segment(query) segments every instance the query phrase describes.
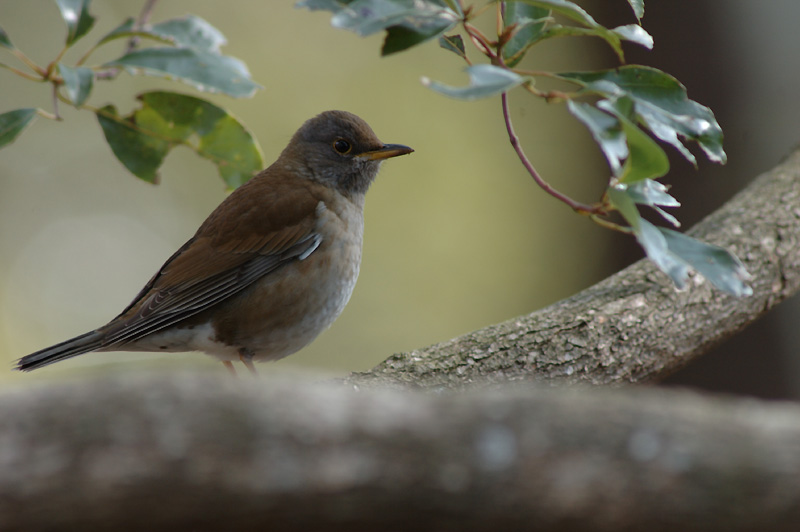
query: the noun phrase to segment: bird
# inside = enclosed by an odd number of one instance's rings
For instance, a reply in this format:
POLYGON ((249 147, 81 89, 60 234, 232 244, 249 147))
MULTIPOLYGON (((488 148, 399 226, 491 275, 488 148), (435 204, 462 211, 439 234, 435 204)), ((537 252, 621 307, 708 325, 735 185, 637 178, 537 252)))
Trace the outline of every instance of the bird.
POLYGON ((93 351, 202 352, 217 358, 235 375, 234 362, 242 362, 249 371, 256 373, 254 363, 281 359, 307 346, 339 316, 350 298, 359 273, 362 250, 365 195, 384 160, 415 151, 402 144, 383 144, 365 121, 350 112, 333 110, 321 113, 302 124, 273 164, 230 193, 199 227, 196 233, 165 262, 127 307, 110 322, 94 330, 20 358, 14 369, 26 372, 93 351))

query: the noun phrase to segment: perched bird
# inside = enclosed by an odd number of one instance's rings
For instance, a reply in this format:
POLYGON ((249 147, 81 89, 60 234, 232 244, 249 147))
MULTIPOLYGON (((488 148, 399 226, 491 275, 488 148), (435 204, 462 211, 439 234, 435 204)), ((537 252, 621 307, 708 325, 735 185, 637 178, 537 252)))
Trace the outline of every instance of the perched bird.
POLYGON ((305 122, 273 164, 233 192, 210 214, 193 237, 171 256, 122 313, 102 327, 18 359, 16 370, 29 371, 91 351, 201 351, 219 359, 233 372, 232 361, 241 361, 254 373, 254 361, 278 360, 303 348, 336 319, 349 300, 359 272, 362 244, 364 198, 384 159, 414 152, 408 146, 382 143, 366 122, 351 113, 329 110, 305 122))

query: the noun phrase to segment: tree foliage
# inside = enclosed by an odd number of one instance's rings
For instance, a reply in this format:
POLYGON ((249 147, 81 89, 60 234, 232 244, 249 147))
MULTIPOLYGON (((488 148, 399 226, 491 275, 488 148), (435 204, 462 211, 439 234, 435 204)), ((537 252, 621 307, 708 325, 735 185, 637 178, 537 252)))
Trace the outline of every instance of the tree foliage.
MULTIPOLYGON (((625 64, 625 43, 652 49, 653 39, 641 25, 645 4, 640 0, 628 0, 635 21, 624 26, 606 27, 576 3, 566 0, 513 0, 468 6, 461 0, 299 0, 298 7, 332 12, 332 25, 364 36, 386 31, 381 54, 390 55, 433 40, 465 63, 470 83, 458 88, 423 77, 422 84, 448 97, 469 101, 499 95, 509 138, 522 164, 541 188, 573 210, 606 227, 634 235, 650 259, 680 287, 685 287, 691 270, 699 272, 720 289, 739 296, 753 293, 745 281, 749 277, 740 260, 728 251, 656 225, 642 217, 640 207, 651 207, 676 229, 681 224, 663 209, 680 206, 660 181, 669 173, 669 162, 659 140, 696 165, 696 158, 686 145, 694 142, 712 162, 725 163, 722 131, 710 109, 690 99, 684 86, 670 75, 652 67, 625 64), (608 162, 607 187, 594 203, 579 202, 556 190, 533 168, 514 130, 508 104, 508 92, 518 89, 550 103, 565 103, 570 113, 587 127, 608 162), (526 71, 522 63, 543 42, 560 37, 594 37, 612 49, 621 64, 618 68, 586 72, 526 71), (497 35, 487 36, 478 29, 476 20, 493 15, 496 19, 497 35), (471 43, 478 55, 468 50, 465 43, 471 43)), ((192 15, 149 24, 155 0, 148 1, 138 19, 128 18, 89 47, 74 65, 61 62, 65 52, 87 37, 95 22, 88 0, 55 0, 68 32, 61 52, 45 67, 39 66, 14 46, 10 36, 0 28, 0 45, 22 65, 0 64, 13 74, 53 85, 53 111, 29 108, 17 109, 0 114, 0 148, 14 141, 38 116, 60 120, 58 102, 94 112, 114 155, 137 177, 155 183, 164 157, 174 147, 183 144, 214 163, 229 188, 238 186, 263 167, 260 147, 244 125, 222 108, 198 97, 162 91, 138 95, 142 106, 127 116, 120 116, 112 103, 97 108, 87 103, 97 82, 115 80, 121 72, 171 79, 203 92, 221 93, 238 98, 251 96, 258 88, 243 62, 220 52, 226 41, 222 33, 202 18, 192 15), (101 64, 91 64, 88 59, 99 48, 124 41, 128 43, 119 57, 101 64)))

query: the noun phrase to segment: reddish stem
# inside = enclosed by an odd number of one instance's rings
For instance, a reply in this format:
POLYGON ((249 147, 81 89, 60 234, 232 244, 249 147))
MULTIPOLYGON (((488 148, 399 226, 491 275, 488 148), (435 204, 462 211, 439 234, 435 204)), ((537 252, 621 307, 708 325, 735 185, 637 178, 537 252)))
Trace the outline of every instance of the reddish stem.
POLYGON ((510 142, 523 165, 540 188, 552 196, 566 204, 575 211, 584 214, 603 214, 602 208, 578 202, 555 189, 540 176, 526 156, 520 144, 519 139, 515 132, 511 121, 509 109, 507 92, 503 92, 501 95, 503 114, 510 142))

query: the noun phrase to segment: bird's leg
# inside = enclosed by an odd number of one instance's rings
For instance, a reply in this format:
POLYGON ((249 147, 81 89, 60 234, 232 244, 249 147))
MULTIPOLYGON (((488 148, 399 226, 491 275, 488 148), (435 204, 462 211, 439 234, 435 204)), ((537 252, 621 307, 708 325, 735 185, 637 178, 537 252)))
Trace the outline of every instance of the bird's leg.
POLYGON ((249 352, 246 348, 240 348, 239 353, 239 357, 241 361, 253 375, 257 375, 258 373, 253 362, 253 353, 249 352))
POLYGON ((237 373, 235 367, 234 367, 232 362, 228 360, 223 361, 223 363, 226 368, 231 374, 233 377, 237 377, 237 373))

